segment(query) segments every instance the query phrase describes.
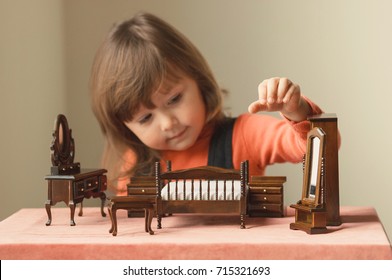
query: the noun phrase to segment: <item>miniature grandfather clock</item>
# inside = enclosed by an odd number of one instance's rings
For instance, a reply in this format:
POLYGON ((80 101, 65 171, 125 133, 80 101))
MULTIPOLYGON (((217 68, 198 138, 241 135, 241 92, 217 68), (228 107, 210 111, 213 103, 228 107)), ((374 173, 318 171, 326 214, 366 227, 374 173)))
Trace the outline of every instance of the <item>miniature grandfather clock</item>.
POLYGON ((305 156, 304 167, 302 199, 295 204, 289 206, 295 209, 295 223, 290 223, 290 229, 299 230, 303 230, 309 234, 324 233, 327 231, 326 224, 326 218, 327 214, 325 206, 324 163, 325 134, 323 130, 319 128, 314 128, 308 133, 307 148, 305 156))
POLYGON ((325 164, 324 169, 325 177, 325 206, 327 214, 327 226, 337 226, 341 225, 339 194, 339 168, 338 161, 339 137, 337 120, 338 121, 336 114, 321 114, 310 117, 309 120, 312 128, 319 127, 326 133, 325 154, 325 164))
POLYGON ((48 182, 48 199, 45 204, 48 217, 47 226, 52 223, 51 207, 62 200, 70 209, 70 225, 75 226, 74 216, 76 203, 80 203, 80 207, 79 216, 82 216, 83 199, 92 197, 101 199, 101 214, 104 218, 106 215, 103 210, 104 204, 106 197, 104 192, 107 188, 106 175, 107 170, 103 169, 81 169, 80 163, 74 163, 75 148, 75 144, 65 116, 60 114, 56 120, 53 135, 53 140, 51 146, 51 159, 52 163, 51 170, 51 174, 44 177, 48 182))

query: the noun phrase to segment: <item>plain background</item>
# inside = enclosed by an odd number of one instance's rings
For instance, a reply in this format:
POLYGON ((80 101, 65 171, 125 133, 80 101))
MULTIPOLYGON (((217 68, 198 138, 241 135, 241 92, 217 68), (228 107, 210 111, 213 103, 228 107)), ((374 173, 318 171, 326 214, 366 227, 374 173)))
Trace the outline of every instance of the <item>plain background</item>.
MULTIPOLYGON (((127 19, 140 10, 155 13, 174 25, 194 42, 209 62, 221 86, 231 91, 226 104, 233 116, 247 111, 247 105, 257 97, 257 86, 264 79, 276 76, 288 77, 301 85, 302 92, 329 113, 337 113, 343 142, 339 154, 340 182, 340 205, 374 206, 388 234, 392 237, 392 188, 390 178, 392 149, 391 145, 392 67, 392 18, 390 14, 392 2, 387 0, 331 0, 327 1, 307 0, 249 0, 245 1, 223 0, 186 1, 182 0, 115 0, 0 0, 0 107, 1 135, 0 139, 1 173, 0 219, 4 219, 21 208, 44 207, 47 194, 47 185, 44 177, 50 170, 50 147, 55 117, 61 112, 67 116, 76 144, 76 160, 84 167, 99 167, 103 141, 98 125, 90 109, 88 86, 91 64, 96 50, 113 23, 127 19)), ((298 164, 278 164, 267 169, 267 175, 285 175, 288 180, 285 186, 285 204, 290 205, 300 199, 302 188, 302 166, 298 164)), ((86 201, 85 205, 99 205, 99 200, 86 201)), ((66 207, 62 202, 56 207, 66 207)))

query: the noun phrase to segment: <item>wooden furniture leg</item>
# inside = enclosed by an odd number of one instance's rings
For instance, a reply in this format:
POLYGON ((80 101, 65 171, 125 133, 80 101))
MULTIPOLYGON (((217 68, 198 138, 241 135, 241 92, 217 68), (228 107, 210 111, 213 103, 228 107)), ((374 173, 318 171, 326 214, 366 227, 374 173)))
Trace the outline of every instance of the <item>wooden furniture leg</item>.
POLYGON ((83 200, 80 204, 80 206, 78 216, 83 216, 83 200))
MULTIPOLYGON (((112 204, 111 202, 108 206, 108 211, 111 222, 111 228, 109 229, 109 233, 113 233, 115 229, 115 227, 112 211, 112 204)), ((114 233, 113 235, 115 235, 114 233)))
POLYGON ((72 202, 69 203, 70 213, 70 224, 71 226, 75 226, 76 224, 74 220, 75 208, 76 207, 74 203, 72 202))
POLYGON ((49 226, 51 223, 52 219, 51 210, 51 206, 50 201, 47 201, 45 205, 46 210, 48 217, 48 219, 46 223, 46 226, 49 226))
POLYGON ((118 209, 114 208, 114 209, 112 208, 110 212, 112 224, 111 231, 108 232, 111 232, 113 236, 116 236, 117 234, 117 223, 116 210, 118 209))
POLYGON ((240 227, 241 229, 245 229, 246 228, 244 219, 244 215, 241 214, 240 217, 240 227))
POLYGON ((157 227, 158 229, 162 229, 161 220, 162 220, 162 216, 160 215, 158 215, 157 218, 157 227))
POLYGON ((101 201, 101 213, 102 217, 106 217, 106 212, 105 214, 104 209, 106 198, 106 194, 103 192, 102 191, 100 195, 101 201))
POLYGON ((151 225, 154 213, 154 209, 152 208, 145 208, 145 230, 147 233, 148 231, 151 236, 152 234, 153 236, 154 232, 151 227, 151 225))

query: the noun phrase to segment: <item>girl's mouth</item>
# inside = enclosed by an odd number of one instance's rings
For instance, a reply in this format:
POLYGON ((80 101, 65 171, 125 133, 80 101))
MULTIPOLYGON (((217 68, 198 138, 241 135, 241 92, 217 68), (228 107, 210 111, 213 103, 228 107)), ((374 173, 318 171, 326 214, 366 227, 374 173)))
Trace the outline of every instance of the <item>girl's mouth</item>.
POLYGON ((168 138, 169 141, 180 139, 185 133, 187 129, 186 128, 184 129, 179 133, 173 136, 168 138))

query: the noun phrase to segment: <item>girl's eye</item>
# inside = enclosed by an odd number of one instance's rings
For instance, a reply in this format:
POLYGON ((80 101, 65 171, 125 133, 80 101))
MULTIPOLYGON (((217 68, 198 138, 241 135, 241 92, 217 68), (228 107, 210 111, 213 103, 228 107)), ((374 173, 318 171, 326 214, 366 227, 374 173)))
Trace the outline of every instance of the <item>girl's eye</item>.
POLYGON ((147 123, 151 118, 152 116, 152 114, 147 114, 145 115, 140 118, 139 118, 138 122, 141 124, 147 123))
POLYGON ((168 104, 169 105, 171 105, 179 102, 182 98, 182 94, 180 93, 176 95, 169 99, 168 104))

